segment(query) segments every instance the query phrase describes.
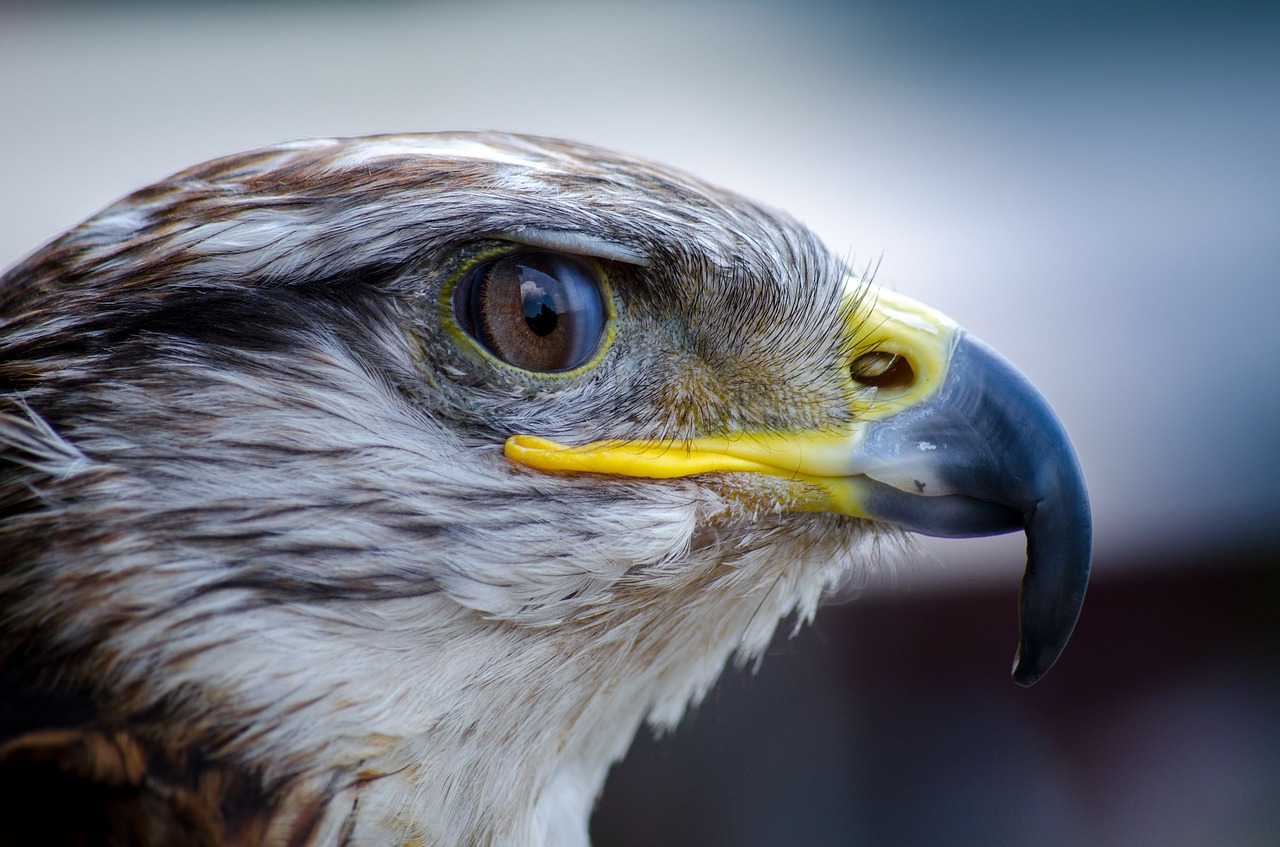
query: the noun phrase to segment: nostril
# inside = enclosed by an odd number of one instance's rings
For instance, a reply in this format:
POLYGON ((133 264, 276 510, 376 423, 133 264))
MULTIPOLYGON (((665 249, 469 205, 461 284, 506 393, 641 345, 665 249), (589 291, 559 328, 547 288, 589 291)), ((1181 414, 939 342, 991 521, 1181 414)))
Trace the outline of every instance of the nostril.
POLYGON ((861 354, 851 364, 851 375, 855 382, 871 387, 894 390, 900 390, 910 387, 916 379, 916 374, 910 362, 902 355, 881 351, 875 351, 861 354))

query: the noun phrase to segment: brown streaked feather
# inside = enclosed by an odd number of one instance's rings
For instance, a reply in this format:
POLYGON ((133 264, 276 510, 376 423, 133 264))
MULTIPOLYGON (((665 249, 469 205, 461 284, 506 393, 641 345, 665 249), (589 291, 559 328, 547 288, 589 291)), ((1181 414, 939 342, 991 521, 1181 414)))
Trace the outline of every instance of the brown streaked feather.
POLYGON ((728 658, 759 654, 784 614, 810 615, 823 592, 851 569, 862 529, 855 521, 781 511, 781 484, 562 478, 519 472, 500 453, 506 435, 529 430, 567 439, 670 437, 747 429, 821 428, 849 415, 843 301, 848 269, 800 225, 741 198, 657 165, 579 145, 495 133, 312 141, 234 156, 184 171, 101 212, 0 277, 0 776, 25 819, 0 838, 0 847, 54 843, 293 845, 397 844, 585 847, 587 814, 609 767, 645 718, 667 726, 704 694, 728 658), (580 379, 534 378, 491 363, 458 341, 442 310, 447 282, 484 251, 529 247, 528 233, 594 246, 628 329, 580 379))
POLYGON ((146 847, 209 847, 260 844, 268 826, 260 808, 257 815, 233 817, 236 793, 225 772, 215 768, 203 768, 186 784, 176 783, 169 774, 153 769, 151 758, 135 737, 122 732, 65 729, 36 731, 0 744, 0 784, 7 810, 0 832, 0 847, 22 847, 107 844, 146 847))

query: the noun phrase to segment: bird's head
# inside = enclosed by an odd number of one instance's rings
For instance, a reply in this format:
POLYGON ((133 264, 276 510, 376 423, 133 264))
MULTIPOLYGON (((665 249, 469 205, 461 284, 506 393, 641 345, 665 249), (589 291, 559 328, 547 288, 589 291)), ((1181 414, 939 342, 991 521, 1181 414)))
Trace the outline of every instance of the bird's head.
POLYGON ((145 794, 159 779, 226 833, 304 831, 319 844, 353 834, 374 842, 418 838, 424 843, 585 843, 585 816, 606 772, 643 718, 669 724, 704 693, 728 658, 756 656, 787 613, 809 618, 826 591, 864 574, 908 530, 953 537, 1027 530, 1017 681, 1029 685, 1050 668, 1071 633, 1089 574, 1089 514, 1082 479, 1065 434, 1044 401, 1010 365, 938 312, 862 279, 794 221, 675 171, 581 145, 495 134, 448 134, 302 142, 218 160, 137 192, 56 240, 0 280, 0 677, 13 693, 0 708, 0 766, 97 779, 82 750, 105 744, 122 763, 111 778, 145 794), (239 818, 225 801, 228 783, 246 796, 239 818))

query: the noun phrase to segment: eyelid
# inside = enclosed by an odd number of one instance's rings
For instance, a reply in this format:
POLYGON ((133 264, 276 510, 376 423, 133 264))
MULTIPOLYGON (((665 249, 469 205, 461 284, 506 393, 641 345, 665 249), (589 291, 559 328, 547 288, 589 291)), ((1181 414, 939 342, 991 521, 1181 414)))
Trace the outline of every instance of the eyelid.
POLYGON ((531 227, 524 227, 504 232, 492 233, 487 237, 504 240, 523 245, 623 263, 643 267, 650 267, 652 263, 649 258, 635 248, 605 239, 582 231, 572 230, 555 230, 531 227))

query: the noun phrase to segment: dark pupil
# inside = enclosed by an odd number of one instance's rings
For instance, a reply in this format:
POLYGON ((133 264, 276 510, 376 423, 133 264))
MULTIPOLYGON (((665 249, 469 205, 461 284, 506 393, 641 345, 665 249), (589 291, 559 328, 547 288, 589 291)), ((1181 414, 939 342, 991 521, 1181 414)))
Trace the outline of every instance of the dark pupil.
POLYGON ((548 289, 547 282, 552 282, 546 275, 529 268, 522 268, 521 283, 521 291, 524 318, 531 331, 541 337, 549 336, 556 328, 559 316, 555 308, 555 301, 548 289))

